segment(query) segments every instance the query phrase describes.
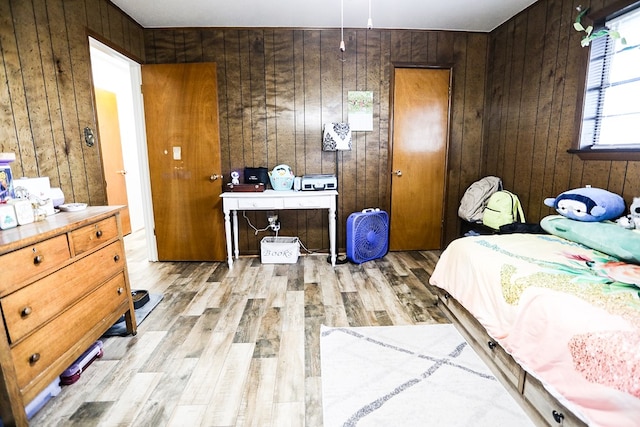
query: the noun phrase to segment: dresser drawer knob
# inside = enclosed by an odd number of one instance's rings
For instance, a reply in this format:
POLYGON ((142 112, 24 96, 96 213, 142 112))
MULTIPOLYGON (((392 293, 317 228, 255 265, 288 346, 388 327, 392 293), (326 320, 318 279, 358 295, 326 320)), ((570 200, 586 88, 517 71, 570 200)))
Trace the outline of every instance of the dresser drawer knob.
POLYGON ((44 259, 45 258, 41 255, 36 255, 33 260, 34 265, 36 265, 41 264, 44 259))
POLYGON ((114 259, 114 262, 118 262, 120 260, 120 256, 117 254, 116 254, 113 259, 114 259))
POLYGON ((117 290, 118 295, 121 295, 124 291, 125 290, 121 287, 118 287, 117 290))
POLYGON ((29 363, 32 365, 36 363, 40 360, 40 354, 38 353, 33 353, 29 358, 29 363))
POLYGON ((22 318, 29 316, 32 312, 32 308, 28 306, 22 309, 20 313, 21 313, 21 317, 24 317, 22 318))
POLYGON ((102 237, 103 233, 101 230, 97 230, 95 234, 97 238, 98 238, 102 237))

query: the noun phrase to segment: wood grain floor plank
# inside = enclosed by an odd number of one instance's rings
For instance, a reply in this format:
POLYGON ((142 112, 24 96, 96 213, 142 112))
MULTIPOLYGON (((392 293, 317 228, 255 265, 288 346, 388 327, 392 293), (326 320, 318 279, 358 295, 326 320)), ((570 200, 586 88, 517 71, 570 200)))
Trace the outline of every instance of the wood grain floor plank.
POLYGON ((385 310, 387 307, 382 296, 378 291, 365 271, 354 274, 354 282, 357 283, 355 287, 355 292, 359 295, 366 310, 371 311, 376 311, 385 310))
POLYGON ((235 424, 238 416, 242 400, 244 385, 248 376, 250 364, 251 364, 254 344, 248 343, 234 343, 228 351, 222 368, 221 375, 216 384, 205 413, 205 421, 208 425, 219 426, 230 426, 235 424))
POLYGON ((249 374, 245 385, 239 414, 236 425, 250 427, 267 427, 272 425, 273 411, 273 404, 278 365, 278 360, 275 358, 253 358, 249 370, 249 374))
POLYGON ((172 415, 167 424, 167 427, 198 426, 202 424, 204 418, 204 414, 206 410, 206 405, 177 405, 172 415))
POLYGON ((198 318, 196 323, 186 336, 181 344, 174 351, 176 354, 176 358, 196 358, 201 357, 220 316, 220 308, 206 308, 202 314, 198 318))
POLYGON ((349 319, 345 310, 344 304, 337 306, 325 306, 325 325, 335 327, 349 327, 349 319))
POLYGON ((350 270, 349 265, 337 265, 334 272, 338 281, 338 292, 356 292, 355 283, 352 275, 350 270))
POLYGON ((234 339, 234 343, 255 343, 259 327, 262 314, 264 310, 264 299, 252 299, 247 299, 247 301, 235 333, 234 339))
POLYGON ((169 329, 161 341, 147 360, 140 368, 138 372, 159 372, 168 371, 167 365, 171 363, 176 356, 179 357, 179 352, 175 352, 176 348, 180 348, 184 342, 185 336, 188 336, 200 318, 197 316, 179 316, 177 320, 169 329))
POLYGON ((150 394, 148 399, 143 403, 137 417, 134 421, 134 425, 145 426, 163 426, 169 424, 173 413, 178 405, 178 401, 175 397, 180 395, 183 391, 197 364, 198 359, 194 358, 173 358, 165 363, 159 382, 150 394))
POLYGON ((366 272, 376 290, 384 302, 386 310, 394 325, 408 325, 413 323, 411 314, 407 311, 405 306, 401 302, 397 294, 384 276, 381 271, 373 269, 366 270, 366 272))
POLYGON ((305 389, 306 393, 305 398, 305 421, 304 425, 308 427, 323 427, 322 396, 322 391, 321 376, 305 377, 305 389))
POLYGON ((275 404, 274 416, 272 425, 280 427, 299 427, 304 425, 305 417, 305 402, 280 402, 275 404))
POLYGON ((287 277, 279 276, 271 276, 269 283, 269 292, 266 298, 266 305, 269 307, 282 307, 285 305, 287 288, 288 288, 288 281, 287 277))
POLYGON ((326 320, 324 316, 319 317, 307 317, 305 323, 305 378, 321 376, 320 343, 320 332, 321 326, 326 320))
POLYGON ((49 424, 52 425, 65 425, 81 427, 90 426, 96 426, 100 425, 105 416, 111 409, 114 403, 115 402, 83 402, 80 407, 69 419, 64 421, 60 420, 58 424, 49 424))
POLYGON ((281 353, 278 359, 278 370, 274 401, 277 403, 288 403, 293 402, 300 403, 304 403, 304 385, 305 369, 304 365, 305 359, 304 355, 305 351, 305 337, 304 330, 294 330, 283 331, 281 339, 281 353))
POLYGON ((249 298, 264 299, 268 299, 271 292, 271 287, 272 281, 274 277, 274 272, 275 264, 265 264, 260 267, 255 281, 253 293, 248 295, 249 298))
POLYGON ((253 358, 277 358, 280 352, 280 333, 282 325, 282 321, 279 307, 267 307, 262 317, 260 326, 255 343, 254 353, 253 358))
POLYGON ((221 284, 220 282, 211 282, 207 281, 205 286, 201 286, 201 287, 197 292, 193 299, 185 310, 184 314, 188 315, 197 316, 202 315, 209 306, 210 301, 218 288, 220 288, 221 284))
MULTIPOLYGON (((120 397, 122 392, 131 382, 132 378, 151 355, 167 333, 166 331, 148 331, 143 334, 139 333, 136 337, 132 337, 120 338, 136 346, 137 351, 130 351, 126 352, 110 375, 103 380, 95 389, 87 390, 88 394, 84 397, 88 401, 117 401, 120 397)), ((105 354, 107 353, 107 349, 105 349, 105 354)))
POLYGON ((217 332, 213 331, 206 347, 198 361, 194 370, 184 390, 178 399, 180 404, 195 405, 205 405, 209 404, 215 386, 221 374, 222 368, 228 352, 232 344, 234 333, 230 332, 217 332))
POLYGON ((143 405, 147 400, 149 396, 162 377, 162 373, 135 373, 130 379, 125 388, 122 389, 118 398, 105 414, 100 425, 110 426, 119 425, 132 425, 134 421, 140 412, 143 405))
POLYGON ((317 283, 306 283, 304 290, 304 312, 305 318, 311 317, 324 316, 323 294, 320 287, 317 283))
POLYGON ((287 291, 285 299, 285 304, 282 316, 283 318, 283 326, 282 328, 283 332, 292 331, 304 331, 304 323, 305 319, 304 310, 304 291, 287 291))

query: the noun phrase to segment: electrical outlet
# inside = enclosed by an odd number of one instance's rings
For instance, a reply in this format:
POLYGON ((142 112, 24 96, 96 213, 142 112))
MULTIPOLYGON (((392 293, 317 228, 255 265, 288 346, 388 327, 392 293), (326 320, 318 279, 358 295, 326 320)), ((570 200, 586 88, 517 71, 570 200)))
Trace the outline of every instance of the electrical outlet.
POLYGON ((275 212, 271 211, 268 211, 267 214, 267 219, 269 224, 271 225, 275 224, 278 220, 278 216, 275 212))

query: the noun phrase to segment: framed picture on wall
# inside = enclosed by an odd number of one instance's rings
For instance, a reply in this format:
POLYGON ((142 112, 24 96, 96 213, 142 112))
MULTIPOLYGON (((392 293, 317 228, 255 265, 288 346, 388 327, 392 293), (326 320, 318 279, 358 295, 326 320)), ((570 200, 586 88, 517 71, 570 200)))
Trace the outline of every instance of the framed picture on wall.
POLYGON ((350 125, 351 131, 373 131, 373 91, 348 91, 348 121, 350 125))

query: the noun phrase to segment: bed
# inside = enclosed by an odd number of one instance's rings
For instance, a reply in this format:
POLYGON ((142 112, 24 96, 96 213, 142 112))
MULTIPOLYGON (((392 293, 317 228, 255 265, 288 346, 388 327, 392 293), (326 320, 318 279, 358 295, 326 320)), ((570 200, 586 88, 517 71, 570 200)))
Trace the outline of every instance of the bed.
POLYGON ((489 365, 538 425, 640 426, 640 287, 640 266, 559 236, 550 234, 506 234, 463 237, 452 242, 442 254, 430 280, 439 295, 442 307, 460 329, 470 343, 489 365))

